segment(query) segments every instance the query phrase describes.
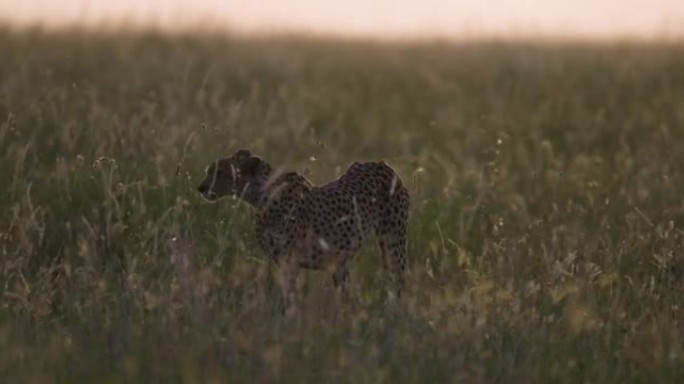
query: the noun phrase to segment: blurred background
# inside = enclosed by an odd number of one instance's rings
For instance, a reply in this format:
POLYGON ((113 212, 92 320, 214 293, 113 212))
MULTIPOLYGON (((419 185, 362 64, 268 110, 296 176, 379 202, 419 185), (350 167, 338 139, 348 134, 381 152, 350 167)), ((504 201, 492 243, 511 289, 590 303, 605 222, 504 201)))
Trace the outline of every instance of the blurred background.
POLYGON ((467 0, 372 0, 325 1, 311 0, 265 0, 257 1, 235 0, 59 0, 0 0, 0 21, 23 26, 39 24, 49 26, 104 26, 153 27, 168 30, 206 29, 221 30, 250 34, 259 33, 296 33, 389 39, 438 38, 458 39, 476 37, 517 37, 607 39, 676 39, 684 36, 684 0, 551 0, 543 1, 521 0, 495 0, 489 1, 467 0))

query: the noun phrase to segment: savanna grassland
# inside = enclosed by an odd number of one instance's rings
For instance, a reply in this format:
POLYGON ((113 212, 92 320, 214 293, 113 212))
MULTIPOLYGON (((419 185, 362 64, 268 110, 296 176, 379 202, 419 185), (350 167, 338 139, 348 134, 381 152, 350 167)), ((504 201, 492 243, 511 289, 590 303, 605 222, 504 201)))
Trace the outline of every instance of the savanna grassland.
POLYGON ((395 382, 680 382, 684 376, 684 46, 671 43, 574 44, 481 42, 383 45, 379 43, 289 38, 248 39, 125 33, 3 31, 0 37, 0 374, 3 382, 395 382), (230 198, 213 205, 201 200, 195 189, 208 162, 246 147, 274 163, 306 174, 315 184, 334 179, 351 161, 384 159, 395 167, 412 193, 409 291, 397 305, 385 304, 385 278, 375 244, 371 240, 354 259, 348 296, 339 296, 323 273, 307 272, 300 279, 300 312, 289 318, 282 317, 275 267, 261 256, 253 233, 253 209, 230 198))

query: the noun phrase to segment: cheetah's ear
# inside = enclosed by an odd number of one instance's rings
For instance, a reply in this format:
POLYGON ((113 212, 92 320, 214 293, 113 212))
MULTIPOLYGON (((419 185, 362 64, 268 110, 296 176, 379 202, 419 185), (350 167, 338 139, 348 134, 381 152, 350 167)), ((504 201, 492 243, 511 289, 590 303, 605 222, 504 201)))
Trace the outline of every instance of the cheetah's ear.
POLYGON ((251 156, 244 161, 241 166, 241 170, 243 174, 252 176, 256 176, 264 171, 268 169, 268 165, 260 158, 256 156, 251 156))
POLYGON ((239 158, 249 158, 253 156, 249 150, 241 149, 239 149, 235 156, 239 158))

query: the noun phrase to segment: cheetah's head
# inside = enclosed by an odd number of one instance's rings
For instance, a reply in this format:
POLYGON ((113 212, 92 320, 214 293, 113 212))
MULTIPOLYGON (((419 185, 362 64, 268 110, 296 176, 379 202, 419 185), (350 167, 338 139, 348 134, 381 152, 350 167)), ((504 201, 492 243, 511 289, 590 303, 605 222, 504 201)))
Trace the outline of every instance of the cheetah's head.
POLYGON ((221 159, 213 162, 206 170, 206 175, 204 179, 198 187, 198 190, 205 199, 209 201, 213 201, 225 196, 236 196, 246 198, 253 193, 257 192, 264 180, 267 180, 271 170, 269 165, 265 161, 258 157, 252 155, 250 151, 246 150, 240 150, 235 154, 228 158, 221 159))

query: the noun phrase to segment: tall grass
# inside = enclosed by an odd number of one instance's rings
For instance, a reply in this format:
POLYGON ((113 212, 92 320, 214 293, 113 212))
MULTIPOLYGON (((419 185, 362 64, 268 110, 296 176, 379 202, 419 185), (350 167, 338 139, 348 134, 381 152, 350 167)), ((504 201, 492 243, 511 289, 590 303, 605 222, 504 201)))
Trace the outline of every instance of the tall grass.
POLYGON ((0 373, 3 381, 254 382, 331 380, 341 382, 675 382, 684 377, 684 254, 684 46, 672 44, 558 45, 529 43, 389 44, 279 38, 253 40, 210 37, 66 32, 54 34, 0 30, 0 265, 0 373), (384 303, 384 277, 376 246, 370 242, 354 260, 349 298, 338 297, 325 274, 305 272, 301 282, 302 309, 296 317, 282 318, 274 267, 263 258, 254 239, 252 209, 229 198, 214 205, 202 202, 195 190, 206 164, 239 148, 249 148, 274 163, 306 174, 316 184, 335 178, 355 159, 385 159, 397 169, 412 193, 409 293, 400 305, 384 303))

